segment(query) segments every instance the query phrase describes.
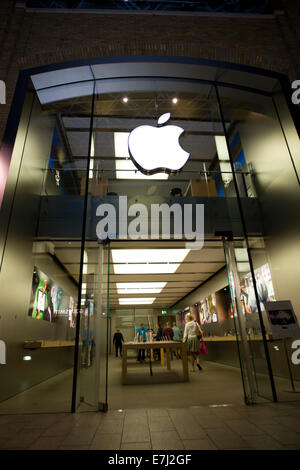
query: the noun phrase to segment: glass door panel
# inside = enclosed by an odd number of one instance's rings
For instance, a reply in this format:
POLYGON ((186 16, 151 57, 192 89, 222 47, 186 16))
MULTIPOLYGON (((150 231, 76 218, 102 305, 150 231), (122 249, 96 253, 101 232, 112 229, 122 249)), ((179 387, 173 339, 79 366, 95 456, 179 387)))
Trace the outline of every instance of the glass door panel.
POLYGON ((276 394, 272 372, 267 342, 266 329, 260 303, 258 304, 257 298, 258 298, 256 281, 252 277, 249 257, 245 241, 241 240, 236 241, 224 240, 224 247, 227 270, 228 280, 230 288, 233 312, 235 323, 243 381, 245 397, 246 402, 251 403, 255 403, 261 398, 276 401, 276 394))
POLYGON ((101 258, 102 256, 102 272, 98 274, 97 290, 98 294, 97 310, 98 326, 98 342, 97 353, 99 381, 98 384, 98 398, 99 410, 106 411, 108 407, 108 363, 110 339, 110 321, 109 298, 110 265, 110 241, 108 241, 99 247, 99 251, 102 251, 101 258))
POLYGON ((79 380, 77 394, 79 397, 79 411, 106 411, 108 406, 107 383, 108 374, 109 316, 109 288, 110 246, 109 241, 105 244, 100 244, 97 242, 88 242, 85 254, 85 260, 82 293, 81 324, 80 331, 80 350, 79 355, 80 367, 79 380))

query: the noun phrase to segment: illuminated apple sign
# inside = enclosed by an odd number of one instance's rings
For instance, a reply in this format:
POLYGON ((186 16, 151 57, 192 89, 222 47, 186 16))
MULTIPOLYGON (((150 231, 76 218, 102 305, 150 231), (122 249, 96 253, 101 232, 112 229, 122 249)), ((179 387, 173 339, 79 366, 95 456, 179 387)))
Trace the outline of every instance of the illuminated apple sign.
POLYGON ((134 164, 142 173, 150 175, 163 172, 169 174, 178 172, 186 163, 190 154, 181 148, 179 142, 179 138, 185 129, 175 125, 164 125, 170 119, 171 113, 165 113, 158 118, 157 127, 146 125, 136 127, 130 134, 128 140, 128 145, 129 153, 134 164))

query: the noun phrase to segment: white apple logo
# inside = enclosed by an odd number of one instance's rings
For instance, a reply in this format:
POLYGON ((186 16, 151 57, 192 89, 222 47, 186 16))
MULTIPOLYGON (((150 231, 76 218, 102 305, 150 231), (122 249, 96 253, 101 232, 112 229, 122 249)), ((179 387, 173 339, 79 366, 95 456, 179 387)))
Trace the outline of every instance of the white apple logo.
POLYGON ((184 128, 174 125, 163 126, 170 119, 171 113, 164 113, 158 120, 158 127, 144 125, 136 127, 130 134, 128 140, 128 145, 129 153, 135 166, 143 173, 149 175, 162 172, 169 173, 177 173, 185 164, 191 154, 183 150, 179 143, 179 137, 184 132, 184 128))

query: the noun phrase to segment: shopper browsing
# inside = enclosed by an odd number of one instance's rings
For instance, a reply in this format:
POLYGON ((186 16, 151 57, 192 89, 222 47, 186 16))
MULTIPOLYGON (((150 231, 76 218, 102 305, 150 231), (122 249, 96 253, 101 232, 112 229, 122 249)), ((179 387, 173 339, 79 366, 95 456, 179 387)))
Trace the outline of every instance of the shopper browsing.
POLYGON ((154 337, 155 340, 157 341, 161 341, 162 339, 163 331, 159 324, 157 324, 156 327, 156 333, 154 337))
POLYGON ((119 328, 117 328, 113 338, 113 342, 115 346, 116 357, 118 357, 118 351, 120 351, 120 356, 122 356, 122 342, 124 342, 124 339, 122 333, 121 333, 119 328))
POLYGON ((170 326, 170 323, 168 322, 167 321, 166 326, 163 331, 163 337, 170 341, 173 340, 174 334, 173 330, 170 326))
POLYGON ((200 356, 199 358, 200 350, 200 338, 203 334, 199 324, 195 321, 193 316, 189 313, 185 315, 185 325, 183 341, 187 343, 187 353, 191 359, 192 371, 195 372, 195 359, 198 370, 203 370, 199 362, 200 356))
MULTIPOLYGON (((139 329, 138 327, 137 331, 136 338, 138 342, 146 342, 147 336, 146 338, 147 333, 147 329, 144 326, 144 324, 141 324, 139 329)), ((145 360, 145 350, 146 349, 142 348, 138 350, 138 352, 137 361, 142 362, 146 361, 145 360)))
MULTIPOLYGON (((173 341, 180 341, 179 332, 180 332, 178 326, 177 328, 176 322, 173 322, 173 324, 172 329, 174 334, 173 337, 173 341)), ((176 348, 175 353, 176 357, 179 359, 181 358, 180 353, 180 348, 176 348)))
MULTIPOLYGON (((163 330, 159 324, 157 324, 156 327, 156 333, 154 337, 154 340, 157 341, 161 341, 162 339, 163 334, 163 330)), ((156 349, 154 351, 156 361, 161 359, 160 350, 161 349, 156 349)))

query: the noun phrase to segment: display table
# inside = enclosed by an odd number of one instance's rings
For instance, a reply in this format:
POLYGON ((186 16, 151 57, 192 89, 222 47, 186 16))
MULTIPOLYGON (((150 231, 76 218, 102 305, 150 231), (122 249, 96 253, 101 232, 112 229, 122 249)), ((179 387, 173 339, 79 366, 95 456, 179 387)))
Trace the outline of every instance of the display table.
POLYGON ((75 346, 75 340, 35 340, 30 341, 25 341, 24 344, 24 349, 32 349, 47 348, 66 347, 70 347, 75 346))
POLYGON ((131 342, 123 343, 122 352, 122 383, 123 385, 127 383, 127 353, 128 349, 138 350, 139 349, 150 349, 150 374, 152 375, 151 361, 152 353, 153 349, 160 349, 161 353, 161 365, 164 365, 164 350, 166 350, 166 359, 167 369, 171 371, 170 349, 180 349, 181 356, 182 360, 183 376, 183 381, 189 381, 188 365, 188 361, 186 348, 186 344, 178 341, 153 341, 151 342, 131 342))
MULTIPOLYGON (((225 341, 225 342, 229 341, 236 342, 237 340, 236 336, 235 335, 233 336, 215 336, 205 337, 203 338, 205 342, 214 342, 225 341)), ((247 335, 247 340, 250 341, 262 341, 262 335, 250 335, 252 336, 247 335)), ((271 335, 267 334, 266 335, 266 339, 269 341, 273 340, 272 339, 271 335)), ((241 341, 241 339, 238 340, 241 341)))

